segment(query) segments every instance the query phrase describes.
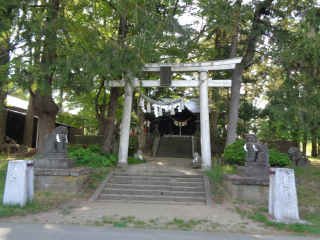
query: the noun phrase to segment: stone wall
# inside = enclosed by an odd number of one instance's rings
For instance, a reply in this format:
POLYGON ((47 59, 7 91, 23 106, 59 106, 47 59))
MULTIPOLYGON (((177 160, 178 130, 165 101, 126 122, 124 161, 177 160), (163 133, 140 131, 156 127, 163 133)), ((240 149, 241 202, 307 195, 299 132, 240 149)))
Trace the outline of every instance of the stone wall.
POLYGON ((269 186, 263 185, 254 185, 234 184, 229 180, 223 179, 223 185, 225 189, 227 196, 230 201, 241 200, 249 202, 256 202, 261 203, 266 205, 268 203, 269 195, 269 186))
POLYGON ((82 174, 84 175, 72 176, 35 176, 35 191, 47 191, 59 193, 73 194, 77 194, 82 193, 82 188, 84 183, 88 176, 88 174, 82 174))

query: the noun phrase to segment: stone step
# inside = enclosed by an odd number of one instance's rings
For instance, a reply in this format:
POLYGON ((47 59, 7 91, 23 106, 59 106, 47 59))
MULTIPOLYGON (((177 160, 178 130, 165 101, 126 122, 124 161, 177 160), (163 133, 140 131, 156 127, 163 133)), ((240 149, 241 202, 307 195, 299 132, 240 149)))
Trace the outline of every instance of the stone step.
POLYGON ((132 189, 112 188, 104 188, 102 192, 102 193, 106 194, 110 194, 139 195, 149 195, 162 196, 160 195, 167 196, 186 196, 201 197, 205 197, 205 193, 203 192, 198 192, 178 191, 168 191, 158 190, 138 189, 132 189))
POLYGON ((156 157, 166 157, 171 158, 169 157, 174 158, 192 158, 192 154, 191 152, 187 154, 178 154, 162 153, 158 153, 157 152, 156 157))
POLYGON ((105 187, 109 189, 109 188, 124 189, 142 189, 153 190, 172 191, 178 191, 197 192, 204 192, 204 187, 203 183, 201 186, 192 186, 194 187, 188 186, 180 186, 160 185, 154 185, 134 184, 124 184, 110 183, 108 182, 105 187))
POLYGON ((192 153, 192 151, 188 149, 183 150, 185 149, 174 148, 176 149, 174 150, 169 150, 165 148, 161 148, 157 150, 157 153, 164 153, 177 154, 186 155, 187 153, 190 154, 192 153))
POLYGON ((156 154, 156 157, 164 157, 183 158, 192 158, 192 139, 190 138, 176 138, 162 137, 164 138, 160 138, 160 140, 156 154))
POLYGON ((126 203, 135 203, 152 204, 170 204, 187 205, 206 205, 206 203, 204 202, 178 202, 160 201, 140 201, 134 200, 136 201, 119 200, 111 200, 101 199, 97 199, 97 201, 104 202, 109 202, 126 203))
POLYGON ((205 197, 182 196, 173 196, 153 195, 142 195, 122 194, 107 194, 101 193, 98 199, 101 200, 115 200, 136 201, 157 201, 164 202, 162 201, 171 202, 201 202, 205 203, 206 201, 205 197))
POLYGON ((146 180, 159 182, 159 181, 178 182, 203 182, 203 178, 186 178, 188 177, 182 178, 177 178, 165 177, 147 176, 127 176, 115 175, 109 180, 113 179, 120 180, 146 180))
POLYGON ((116 172, 112 174, 115 176, 148 176, 163 177, 180 178, 202 178, 203 180, 203 175, 199 174, 191 174, 173 173, 164 173, 158 172, 160 173, 144 172, 133 173, 129 172, 116 172))
POLYGON ((140 180, 130 180, 114 179, 110 179, 109 182, 110 183, 124 184, 143 185, 153 185, 172 186, 181 186, 192 187, 203 186, 203 182, 182 182, 164 181, 158 181, 140 180))

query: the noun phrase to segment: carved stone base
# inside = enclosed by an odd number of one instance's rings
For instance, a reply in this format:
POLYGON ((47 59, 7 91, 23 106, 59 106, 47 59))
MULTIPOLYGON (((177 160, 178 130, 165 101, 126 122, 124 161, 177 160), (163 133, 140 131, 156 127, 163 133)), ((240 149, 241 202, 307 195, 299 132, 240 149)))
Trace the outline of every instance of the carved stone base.
POLYGON ((247 167, 270 167, 270 163, 268 162, 245 162, 244 166, 247 167))
POLYGON ((43 158, 68 158, 68 152, 64 153, 43 153, 43 158))
MULTIPOLYGON (((226 191, 228 199, 232 201, 237 200, 245 201, 250 202, 258 202, 263 204, 267 204, 269 199, 269 187, 270 177, 255 177, 246 177, 240 176, 236 174, 222 174, 223 181, 223 185, 226 191)), ((296 185, 299 185, 300 181, 296 180, 296 185)))
POLYGON ((238 166, 237 169, 237 175, 241 176, 242 177, 248 177, 265 178, 269 178, 270 167, 248 167, 238 166))
POLYGON ((36 168, 34 173, 35 175, 35 191, 47 191, 59 193, 74 194, 78 194, 82 193, 82 188, 85 181, 88 177, 88 173, 91 173, 91 168, 87 168, 77 167, 78 168, 64 169, 56 169, 40 168, 36 168))
POLYGON ((60 168, 62 169, 66 169, 75 168, 76 166, 76 159, 70 158, 37 158, 34 160, 34 164, 35 168, 41 168, 56 169, 60 168))
POLYGON ((117 162, 117 166, 122 167, 127 167, 128 166, 128 162, 117 162))
POLYGON ((201 164, 201 170, 211 170, 212 169, 212 165, 201 164))

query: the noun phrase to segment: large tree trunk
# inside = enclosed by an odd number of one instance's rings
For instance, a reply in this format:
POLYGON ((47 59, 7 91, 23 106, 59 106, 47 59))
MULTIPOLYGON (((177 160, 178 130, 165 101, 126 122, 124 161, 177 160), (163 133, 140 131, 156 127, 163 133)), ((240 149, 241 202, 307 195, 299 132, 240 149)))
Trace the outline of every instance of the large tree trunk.
MULTIPOLYGON (((248 65, 252 60, 254 56, 255 52, 255 48, 258 37, 261 33, 259 31, 259 24, 261 24, 261 16, 266 13, 267 8, 269 8, 273 0, 266 0, 263 4, 259 4, 256 10, 255 10, 250 37, 249 38, 246 54, 243 58, 241 63, 236 66, 233 72, 232 80, 231 97, 229 112, 229 119, 227 137, 226 144, 226 148, 230 144, 234 142, 236 138, 237 126, 238 114, 240 98, 240 91, 242 79, 242 75, 244 70, 244 67, 248 65)), ((232 37, 232 41, 230 58, 235 57, 236 53, 235 49, 238 43, 238 34, 236 34, 232 37)))
POLYGON ((111 87, 110 101, 109 101, 107 117, 105 123, 103 139, 102 148, 103 146, 103 151, 111 152, 111 148, 113 137, 113 133, 115 121, 115 117, 118 103, 119 93, 120 88, 116 87, 112 88, 111 87))
POLYGON ((138 133, 139 133, 138 137, 139 145, 139 150, 144 151, 146 150, 146 135, 144 131, 145 114, 144 113, 139 105, 139 97, 138 99, 137 110, 139 122, 138 129, 139 129, 138 133))
MULTIPOLYGON (((120 88, 113 87, 111 90, 107 116, 104 127, 103 141, 102 145, 104 151, 111 152, 111 147, 113 138, 113 134, 115 119, 119 95, 119 92, 120 88)), ((125 16, 121 15, 120 17, 118 31, 118 46, 125 44, 126 33, 127 29, 127 20, 125 16)), ((120 78, 118 79, 121 79, 121 75, 120 78)), ((130 114, 132 113, 127 113, 130 114)))
POLYGON ((33 102, 33 98, 32 94, 30 94, 29 101, 29 103, 25 120, 24 132, 23 137, 23 145, 27 146, 29 148, 33 147, 32 146, 33 133, 34 125, 34 115, 33 102))
POLYGON ((37 148, 37 153, 38 155, 43 153, 44 149, 44 141, 46 136, 52 133, 55 128, 55 124, 56 114, 58 113, 59 109, 57 105, 53 100, 51 95, 49 95, 41 96, 39 90, 36 90, 34 94, 33 105, 33 106, 35 113, 38 117, 39 125, 39 129, 37 148))
POLYGON ((41 62, 40 67, 42 74, 44 74, 42 81, 43 86, 45 86, 44 90, 40 92, 38 88, 34 93, 33 106, 35 113, 39 118, 39 130, 37 148, 37 154, 42 154, 44 150, 44 141, 46 136, 52 133, 55 128, 55 121, 59 108, 52 98, 52 86, 54 73, 57 60, 57 28, 56 23, 59 17, 60 0, 51 0, 47 8, 47 20, 44 24, 43 32, 44 32, 43 48, 41 58, 41 62))

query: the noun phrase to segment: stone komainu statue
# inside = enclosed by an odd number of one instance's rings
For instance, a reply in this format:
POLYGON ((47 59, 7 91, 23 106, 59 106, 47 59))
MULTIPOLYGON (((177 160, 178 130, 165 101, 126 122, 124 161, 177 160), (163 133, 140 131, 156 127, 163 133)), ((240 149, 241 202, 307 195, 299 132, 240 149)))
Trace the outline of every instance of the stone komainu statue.
POLYGON ((245 166, 250 167, 270 167, 269 160, 269 153, 267 144, 262 144, 259 140, 255 134, 246 134, 245 143, 244 148, 247 153, 245 160, 245 166))
POLYGON ((67 153, 67 145, 68 141, 67 136, 68 131, 67 127, 63 126, 58 126, 60 127, 55 128, 55 130, 49 135, 45 138, 44 149, 44 153, 67 153))

